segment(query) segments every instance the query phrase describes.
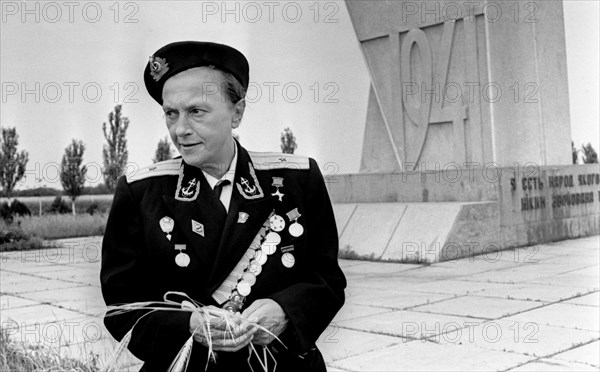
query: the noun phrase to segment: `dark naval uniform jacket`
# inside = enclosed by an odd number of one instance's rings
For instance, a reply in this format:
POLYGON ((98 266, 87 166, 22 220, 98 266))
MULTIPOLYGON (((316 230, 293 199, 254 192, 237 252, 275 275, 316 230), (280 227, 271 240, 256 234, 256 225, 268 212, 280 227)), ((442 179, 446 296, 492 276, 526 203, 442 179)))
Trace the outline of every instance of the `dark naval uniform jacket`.
MULTIPOLYGON (((320 170, 314 160, 296 155, 269 153, 249 153, 236 142, 238 155, 230 205, 227 213, 207 182, 201 170, 188 165, 180 158, 158 163, 142 169, 131 177, 122 177, 118 183, 103 239, 101 278, 102 292, 107 305, 147 301, 161 301, 167 291, 180 291, 204 305, 224 306, 213 296, 236 267, 257 235, 269 223, 269 216, 278 215, 286 224, 280 232, 281 242, 267 260, 245 300, 242 311, 256 299, 267 298, 275 300, 283 309, 289 320, 287 328, 280 337, 287 349, 274 340, 268 347, 277 361, 277 371, 326 371, 324 360, 314 344, 343 304, 346 281, 337 261, 338 239, 332 207, 320 170), (176 264, 176 257, 181 251, 189 256, 189 265, 183 266, 176 264), (295 221, 305 229, 300 236, 292 236, 289 228, 295 221), (160 221, 166 217, 172 221, 172 231, 166 232, 160 221), (293 256, 293 265, 284 265, 284 251, 293 256)), ((129 348, 134 355, 145 362, 142 371, 166 371, 180 349, 190 336, 189 323, 190 313, 178 311, 133 311, 125 314, 105 317, 105 326, 118 341, 134 326, 129 348)), ((209 371, 250 371, 247 360, 249 353, 246 347, 235 353, 217 352, 217 361, 209 363, 209 371)), ((187 371, 204 371, 208 349, 195 342, 187 371)), ((258 362, 253 360, 253 370, 260 371, 258 362)))

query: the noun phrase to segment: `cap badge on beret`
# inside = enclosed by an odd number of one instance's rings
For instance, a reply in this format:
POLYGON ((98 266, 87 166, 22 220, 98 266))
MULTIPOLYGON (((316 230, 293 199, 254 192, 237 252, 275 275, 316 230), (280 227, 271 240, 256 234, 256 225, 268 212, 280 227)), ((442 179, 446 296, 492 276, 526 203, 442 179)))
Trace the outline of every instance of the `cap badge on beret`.
POLYGON ((164 74, 169 70, 168 63, 166 63, 166 59, 154 56, 150 56, 149 59, 150 74, 155 81, 159 81, 164 74))

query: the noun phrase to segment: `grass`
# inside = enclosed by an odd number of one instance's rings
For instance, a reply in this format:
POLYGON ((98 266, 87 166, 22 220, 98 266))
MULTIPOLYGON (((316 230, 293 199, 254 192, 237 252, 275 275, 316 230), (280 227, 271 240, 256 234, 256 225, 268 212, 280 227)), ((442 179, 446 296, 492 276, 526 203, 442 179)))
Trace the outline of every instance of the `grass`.
POLYGON ((90 354, 87 361, 83 361, 67 357, 61 353, 59 348, 47 345, 33 345, 17 342, 9 338, 8 330, 3 327, 0 331, 0 371, 17 371, 21 372, 40 371, 62 371, 85 372, 99 372, 98 355, 90 354))
POLYGON ((108 213, 99 213, 93 215, 85 214, 75 215, 64 214, 23 217, 16 218, 13 224, 20 224, 20 227, 25 234, 42 239, 54 239, 103 235, 108 213))
POLYGON ((76 215, 53 215, 16 217, 12 224, 7 224, 4 220, 0 219, 0 252, 11 251, 29 250, 53 247, 52 243, 48 244, 45 240, 103 235, 108 214, 106 213, 90 215, 88 214, 76 215))

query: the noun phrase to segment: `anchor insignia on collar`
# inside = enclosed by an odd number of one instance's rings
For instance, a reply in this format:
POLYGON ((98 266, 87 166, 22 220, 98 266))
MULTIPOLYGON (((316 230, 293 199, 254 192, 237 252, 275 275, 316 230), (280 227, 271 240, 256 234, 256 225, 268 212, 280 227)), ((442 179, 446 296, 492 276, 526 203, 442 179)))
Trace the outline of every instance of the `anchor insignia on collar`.
POLYGON ((192 201, 196 200, 199 194, 200 190, 200 183, 197 177, 192 176, 191 178, 188 173, 188 177, 185 176, 184 171, 184 164, 182 164, 179 173, 176 192, 175 193, 175 199, 182 201, 192 201))
POLYGON ((240 182, 236 184, 239 192, 245 199, 256 199, 260 198, 264 196, 264 194, 257 179, 256 174, 252 165, 252 163, 249 163, 249 172, 252 179, 251 181, 243 177, 240 177, 240 182), (249 183, 253 181, 253 184, 249 183))
POLYGON ((181 194, 182 192, 183 196, 188 197, 192 196, 194 194, 195 190, 191 189, 196 185, 197 181, 194 177, 194 179, 190 180, 188 184, 189 185, 182 189, 181 190, 181 194))
POLYGON ((244 187, 244 190, 247 194, 252 195, 256 192, 256 187, 255 185, 251 186, 249 185, 249 181, 243 177, 241 177, 241 183, 244 187))

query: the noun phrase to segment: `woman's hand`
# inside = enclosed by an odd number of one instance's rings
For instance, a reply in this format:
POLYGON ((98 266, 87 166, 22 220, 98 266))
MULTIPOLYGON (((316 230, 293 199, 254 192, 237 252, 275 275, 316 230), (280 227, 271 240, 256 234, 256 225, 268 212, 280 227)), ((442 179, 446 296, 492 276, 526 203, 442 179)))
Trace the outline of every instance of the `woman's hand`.
POLYGON ((269 345, 274 339, 273 335, 279 336, 287 327, 288 319, 285 313, 279 304, 275 301, 271 299, 259 299, 254 302, 242 313, 242 317, 246 318, 246 320, 252 323, 256 323, 265 328, 273 334, 272 335, 262 330, 253 327, 256 332, 251 340, 252 343, 258 345, 269 345))
POLYGON ((193 335, 195 341, 207 347, 209 346, 209 335, 211 341, 213 350, 217 351, 234 352, 239 350, 246 346, 251 342, 256 331, 255 327, 251 327, 239 314, 234 314, 222 309, 213 306, 204 307, 205 309, 216 315, 209 314, 203 311, 194 311, 190 319, 190 331, 193 335))

